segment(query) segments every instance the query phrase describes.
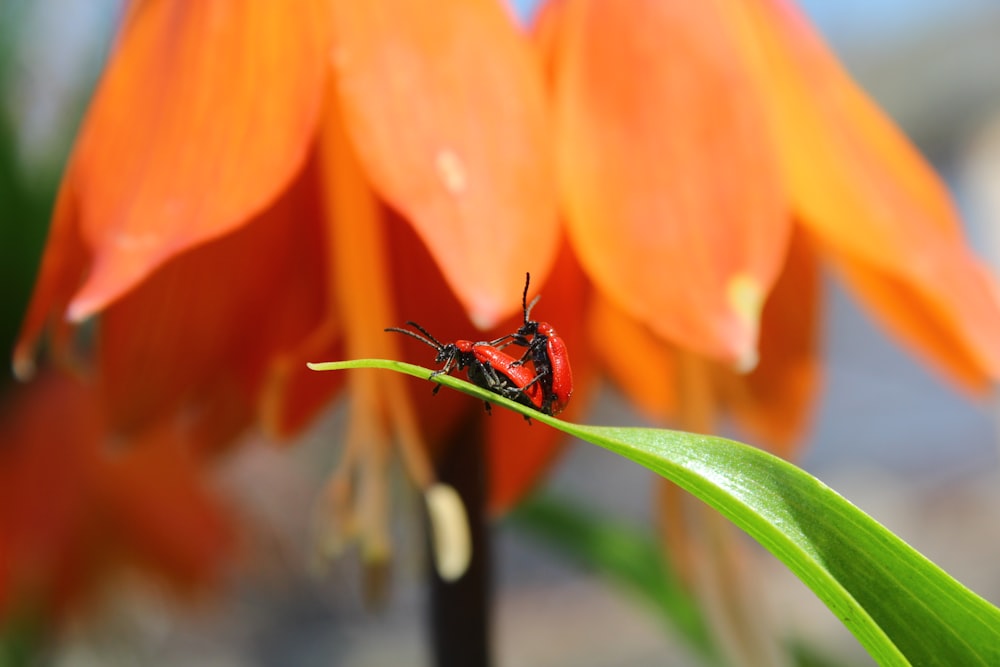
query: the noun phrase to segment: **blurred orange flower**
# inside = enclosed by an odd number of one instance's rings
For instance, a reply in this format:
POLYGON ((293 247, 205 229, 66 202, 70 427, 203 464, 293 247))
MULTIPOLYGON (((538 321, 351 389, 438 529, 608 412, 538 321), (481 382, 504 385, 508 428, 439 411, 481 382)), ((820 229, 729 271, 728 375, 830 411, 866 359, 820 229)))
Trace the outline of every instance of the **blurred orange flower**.
MULTIPOLYGON (((677 387, 709 386, 706 416, 729 409, 768 439, 788 445, 804 419, 816 381, 817 265, 828 262, 902 341, 966 386, 980 388, 1000 374, 1000 314, 993 284, 962 242, 950 201, 930 168, 844 73, 791 4, 777 0, 719 0, 715 2, 552 0, 542 8, 532 42, 495 0, 442 0, 431 11, 418 0, 343 1, 303 0, 291 12, 282 3, 142 1, 131 4, 66 171, 38 284, 15 355, 16 369, 29 375, 35 341, 53 319, 56 357, 72 357, 73 325, 99 314, 93 366, 114 433, 140 433, 155 422, 210 456, 257 422, 277 435, 294 435, 347 384, 351 415, 343 461, 330 487, 346 536, 356 533, 376 559, 388 552, 384 472, 394 442, 421 489, 434 481, 427 454, 481 415, 481 406, 458 396, 430 399, 428 387, 385 373, 310 374, 303 362, 345 357, 401 357, 428 364, 428 349, 383 333, 381 328, 415 318, 445 341, 513 330, 526 269, 547 295, 536 314, 555 324, 570 346, 579 390, 567 418, 583 407, 599 360, 637 404, 661 417, 688 399, 677 387)), ((491 499, 498 509, 516 500, 554 456, 554 434, 500 413, 487 421, 491 499)))
MULTIPOLYGON (((279 4, 224 1, 207 5, 150 0, 131 4, 67 165, 39 278, 14 356, 19 375, 31 375, 34 343, 51 320, 55 358, 92 369, 114 433, 124 437, 160 423, 204 458, 216 454, 257 422, 275 435, 294 435, 348 382, 351 417, 343 460, 330 488, 345 537, 357 535, 376 560, 387 551, 385 465, 395 441, 417 486, 427 489, 434 479, 427 451, 470 418, 480 420, 481 405, 439 396, 430 410, 428 387, 379 374, 320 375, 307 370, 304 362, 347 356, 400 357, 399 343, 381 329, 417 317, 444 338, 468 335, 471 318, 480 328, 512 325, 526 269, 542 284, 561 250, 543 79, 529 42, 498 2, 445 2, 430 15, 422 2, 350 3, 302 2, 293 13, 279 4), (76 354, 78 323, 100 314, 91 354, 76 354)), ((491 419, 493 498, 504 505, 517 497, 552 456, 556 436, 506 415, 491 419), (526 441, 523 448, 504 447, 512 438, 526 441)), ((566 337, 582 324, 583 281, 565 250, 562 295, 547 308, 547 317, 574 314, 561 327, 566 337)), ((427 351, 404 345, 411 359, 428 363, 427 351)))
POLYGON ((46 374, 4 406, 0 414, 0 547, 0 625, 6 625, 14 615, 62 616, 88 602, 98 586, 129 568, 155 575, 176 589, 191 591, 217 580, 234 544, 228 514, 208 487, 201 470, 189 453, 156 431, 149 432, 125 449, 113 450, 106 437, 96 394, 69 377, 46 374))
POLYGON ((656 415, 673 412, 690 396, 677 396, 677 388, 699 386, 712 398, 706 412, 729 408, 764 440, 780 446, 786 455, 807 414, 817 368, 818 264, 830 266, 898 339, 955 381, 972 390, 982 390, 1000 375, 1000 313, 995 282, 963 242, 955 210, 938 178, 898 130, 853 83, 792 4, 784 0, 726 0, 708 3, 563 1, 547 3, 539 20, 538 34, 553 95, 560 193, 571 243, 598 292, 590 324, 592 340, 614 342, 597 348, 608 371, 636 403, 656 415), (691 379, 690 351, 750 373, 701 367, 702 380, 691 379))

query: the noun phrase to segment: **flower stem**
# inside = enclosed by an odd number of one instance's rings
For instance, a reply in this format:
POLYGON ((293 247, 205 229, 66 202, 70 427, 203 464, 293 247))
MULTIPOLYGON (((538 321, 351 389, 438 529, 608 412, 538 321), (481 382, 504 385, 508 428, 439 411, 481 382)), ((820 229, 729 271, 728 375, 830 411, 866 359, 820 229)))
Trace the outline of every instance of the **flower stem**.
POLYGON ((471 411, 446 444, 437 461, 437 476, 439 481, 455 488, 464 503, 468 517, 472 550, 471 561, 465 574, 455 582, 447 582, 441 578, 433 565, 433 558, 428 558, 428 571, 433 664, 437 667, 479 666, 486 667, 491 664, 490 633, 492 590, 491 540, 486 518, 485 432, 482 414, 471 411))

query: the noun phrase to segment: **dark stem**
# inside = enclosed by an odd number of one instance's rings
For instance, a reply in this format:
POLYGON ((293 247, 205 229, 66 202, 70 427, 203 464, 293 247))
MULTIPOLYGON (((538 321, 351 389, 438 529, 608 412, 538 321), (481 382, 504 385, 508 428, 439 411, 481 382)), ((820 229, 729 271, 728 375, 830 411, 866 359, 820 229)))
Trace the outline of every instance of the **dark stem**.
POLYGON ((446 582, 439 577, 430 558, 428 564, 433 664, 437 667, 487 667, 491 664, 490 639, 492 583, 491 540, 486 518, 485 424, 481 414, 471 413, 447 443, 437 463, 437 479, 454 487, 464 503, 470 524, 472 555, 469 570, 456 582, 446 582))

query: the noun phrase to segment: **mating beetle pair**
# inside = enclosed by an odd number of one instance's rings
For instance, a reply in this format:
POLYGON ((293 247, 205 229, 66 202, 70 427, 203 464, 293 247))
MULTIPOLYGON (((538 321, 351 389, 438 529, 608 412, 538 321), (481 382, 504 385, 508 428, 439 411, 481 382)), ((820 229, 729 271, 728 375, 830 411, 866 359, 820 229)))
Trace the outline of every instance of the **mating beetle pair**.
POLYGON ((479 386, 550 415, 560 414, 566 406, 573 392, 572 374, 566 344, 549 323, 529 320, 530 312, 540 297, 528 304, 526 298, 530 282, 530 274, 526 274, 526 280, 522 297, 523 325, 516 331, 491 341, 474 342, 465 340, 442 344, 424 328, 412 321, 405 323, 421 333, 395 327, 387 328, 387 332, 398 332, 415 338, 437 350, 436 362, 445 364, 431 376, 467 368, 469 380, 479 386), (519 360, 503 351, 510 345, 526 348, 519 360))

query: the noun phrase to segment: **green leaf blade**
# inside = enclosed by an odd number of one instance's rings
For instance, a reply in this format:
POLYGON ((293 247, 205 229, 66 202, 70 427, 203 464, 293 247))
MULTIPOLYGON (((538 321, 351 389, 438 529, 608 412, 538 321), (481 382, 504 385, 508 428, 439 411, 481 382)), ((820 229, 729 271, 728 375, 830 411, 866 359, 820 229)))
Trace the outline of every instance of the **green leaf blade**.
POLYGON ((881 664, 957 665, 1000 665, 1000 611, 966 588, 823 483, 794 466, 761 450, 720 438, 657 430, 572 426, 575 435, 616 452, 664 476, 720 511, 774 554, 809 586, 881 664))
POLYGON ((795 574, 838 616, 875 660, 884 665, 1000 666, 1000 610, 958 582, 819 480, 791 464, 754 447, 721 438, 658 429, 575 425, 538 412, 446 374, 429 377, 433 371, 409 364, 384 360, 356 360, 309 365, 316 370, 338 370, 352 368, 383 368, 426 378, 510 409, 620 455, 658 473, 709 504, 769 550, 795 574))

